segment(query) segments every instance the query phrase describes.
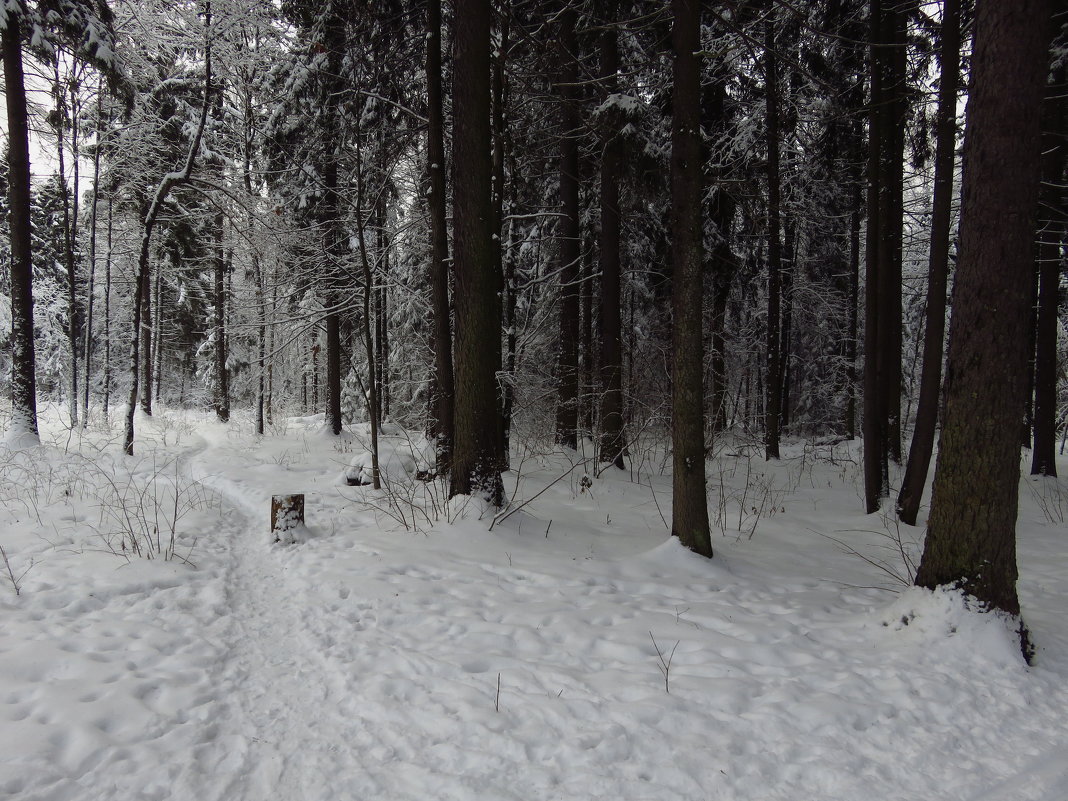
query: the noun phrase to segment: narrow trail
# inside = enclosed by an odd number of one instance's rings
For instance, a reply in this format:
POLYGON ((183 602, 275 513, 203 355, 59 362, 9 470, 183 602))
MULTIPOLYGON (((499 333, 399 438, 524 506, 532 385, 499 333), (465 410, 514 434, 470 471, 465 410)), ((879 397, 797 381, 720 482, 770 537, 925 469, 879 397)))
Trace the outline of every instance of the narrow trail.
MULTIPOLYGON (((231 618, 223 636, 225 657, 218 676, 220 709, 214 754, 205 754, 198 798, 258 801, 271 797, 297 801, 317 801, 330 797, 341 775, 350 783, 357 779, 346 744, 354 725, 338 711, 346 692, 345 667, 325 654, 322 645, 308 628, 304 610, 308 602, 299 583, 288 579, 285 565, 269 548, 263 526, 252 517, 251 499, 238 493, 226 480, 212 480, 201 473, 200 481, 222 495, 227 525, 215 538, 224 552, 225 607, 231 618)), ((196 456, 192 470, 197 474, 196 456)))

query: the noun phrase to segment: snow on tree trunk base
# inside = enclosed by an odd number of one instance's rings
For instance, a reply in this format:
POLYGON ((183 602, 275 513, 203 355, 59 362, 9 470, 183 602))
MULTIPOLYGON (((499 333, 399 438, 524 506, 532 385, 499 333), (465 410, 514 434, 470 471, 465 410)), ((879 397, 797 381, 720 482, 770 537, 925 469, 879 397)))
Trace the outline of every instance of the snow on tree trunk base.
POLYGON ((306 530, 304 522, 305 498, 303 494, 272 495, 271 508, 271 541, 286 544, 292 544, 306 539, 306 530))

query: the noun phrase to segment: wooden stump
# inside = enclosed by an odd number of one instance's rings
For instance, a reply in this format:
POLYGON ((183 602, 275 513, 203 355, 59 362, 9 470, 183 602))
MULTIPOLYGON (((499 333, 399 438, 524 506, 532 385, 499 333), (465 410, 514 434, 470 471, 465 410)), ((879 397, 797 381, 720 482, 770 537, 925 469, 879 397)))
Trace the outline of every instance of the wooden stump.
POLYGON ((305 503, 304 494, 272 495, 271 512, 271 529, 275 542, 289 543, 294 541, 294 530, 304 527, 305 503))

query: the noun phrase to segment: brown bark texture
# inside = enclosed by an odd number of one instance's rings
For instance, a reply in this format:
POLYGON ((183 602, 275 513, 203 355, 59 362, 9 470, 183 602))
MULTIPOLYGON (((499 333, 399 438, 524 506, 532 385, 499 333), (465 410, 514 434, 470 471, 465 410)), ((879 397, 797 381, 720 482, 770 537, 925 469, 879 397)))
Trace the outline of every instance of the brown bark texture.
POLYGON ((494 273, 490 104, 490 4, 488 0, 457 0, 455 12, 453 103, 453 164, 455 177, 453 194, 455 307, 455 379, 454 436, 450 496, 478 494, 497 507, 504 503, 499 461, 501 429, 497 398, 497 375, 501 366, 501 321, 500 276, 494 273))
POLYGON ((707 557, 712 557, 705 483, 702 302, 703 296, 702 156, 700 117, 700 72, 696 52, 700 48, 700 0, 672 0, 674 19, 672 35, 674 67, 673 73, 671 170, 672 192, 671 220, 673 269, 672 274, 672 435, 673 467, 672 532, 688 548, 707 557))
POLYGON ((976 11, 973 65, 965 135, 959 260, 954 285, 947 366, 945 418, 940 440, 926 543, 915 583, 930 589, 943 584, 959 587, 988 608, 1019 614, 1015 533, 1020 473, 1019 424, 1025 398, 1029 304, 1035 212, 1040 176, 1040 132, 1050 30, 1050 0, 979 0, 976 11))

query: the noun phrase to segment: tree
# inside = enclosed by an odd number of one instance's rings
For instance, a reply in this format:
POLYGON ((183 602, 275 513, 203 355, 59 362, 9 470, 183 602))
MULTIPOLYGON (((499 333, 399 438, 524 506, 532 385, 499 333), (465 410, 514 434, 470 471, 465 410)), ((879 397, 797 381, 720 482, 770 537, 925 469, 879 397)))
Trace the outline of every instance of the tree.
POLYGON ((933 450, 941 385, 947 285, 956 140, 956 109, 960 72, 961 21, 959 0, 944 0, 942 11, 940 53, 941 64, 936 125, 935 175, 930 234, 927 301, 920 394, 917 404, 916 420, 905 473, 899 493, 897 508, 900 519, 911 526, 915 524, 933 450))
POLYGON ((454 441, 450 496, 478 494, 495 506, 503 505, 504 493, 500 470, 500 438, 502 433, 497 402, 497 374, 501 365, 501 321, 500 275, 494 273, 490 101, 490 33, 491 9, 489 0, 457 0, 455 23, 453 101, 453 167, 456 177, 453 194, 455 306, 455 374, 454 441))
POLYGON ((579 131, 581 120, 577 103, 578 57, 575 30, 577 14, 573 8, 566 7, 560 11, 560 33, 558 43, 561 62, 560 78, 559 189, 562 212, 559 241, 560 299, 558 357, 556 428, 556 443, 572 449, 576 448, 578 439, 578 398, 579 390, 578 355, 580 315, 579 304, 579 278, 581 255, 580 183, 579 168, 579 131))
POLYGON ((779 443, 782 405, 782 352, 780 334, 780 314, 782 287, 781 192, 780 157, 779 90, 778 58, 774 33, 775 15, 770 13, 764 22, 767 165, 768 201, 768 310, 766 357, 767 361, 766 384, 765 454, 767 459, 780 459, 779 443))
POLYGON ((427 154, 429 181, 429 195, 428 199, 431 235, 430 273, 434 363, 428 431, 436 439, 437 469, 439 473, 449 470, 452 449, 454 388, 451 322, 449 296, 447 208, 443 111, 442 106, 441 23, 441 0, 427 0, 426 70, 428 115, 427 130, 427 154))
POLYGON ((37 421, 32 282, 30 196, 30 171, 27 104, 22 61, 21 22, 18 14, 6 11, 1 30, 8 129, 8 214, 11 252, 12 354, 12 416, 7 435, 9 441, 39 442, 37 421))
POLYGON ((623 470, 625 443, 622 379, 621 252, 620 175, 623 167, 621 135, 618 112, 612 107, 621 99, 618 93, 619 52, 617 20, 618 0, 601 0, 603 28, 600 37, 600 79, 605 98, 603 107, 604 128, 600 166, 600 229, 598 239, 601 274, 600 334, 601 340, 600 368, 602 381, 600 405, 601 438, 599 460, 623 470))
POLYGON ((898 3, 894 0, 871 0, 869 11, 871 25, 868 196, 865 285, 864 384, 864 420, 863 425, 865 496, 867 513, 874 512, 889 494, 889 460, 901 461, 901 285, 903 198, 903 164, 906 103, 906 23, 908 2, 898 3))
POLYGON ((697 52, 700 48, 700 0, 672 0, 674 19, 672 31, 674 68, 672 101, 671 210, 672 253, 672 434, 673 468, 672 532, 687 547, 707 557, 712 557, 705 484, 702 300, 703 296, 702 156, 700 117, 700 70, 697 52))
POLYGON ((979 0, 976 10, 974 46, 964 145, 959 259, 954 286, 947 366, 945 418, 941 435, 926 542, 915 582, 922 587, 953 585, 976 599, 986 608, 1019 615, 1015 535, 1020 471, 1019 422, 1025 399, 1034 216, 1039 189, 1041 120, 1050 36, 1051 0, 1019 0, 1013 3, 979 0))

